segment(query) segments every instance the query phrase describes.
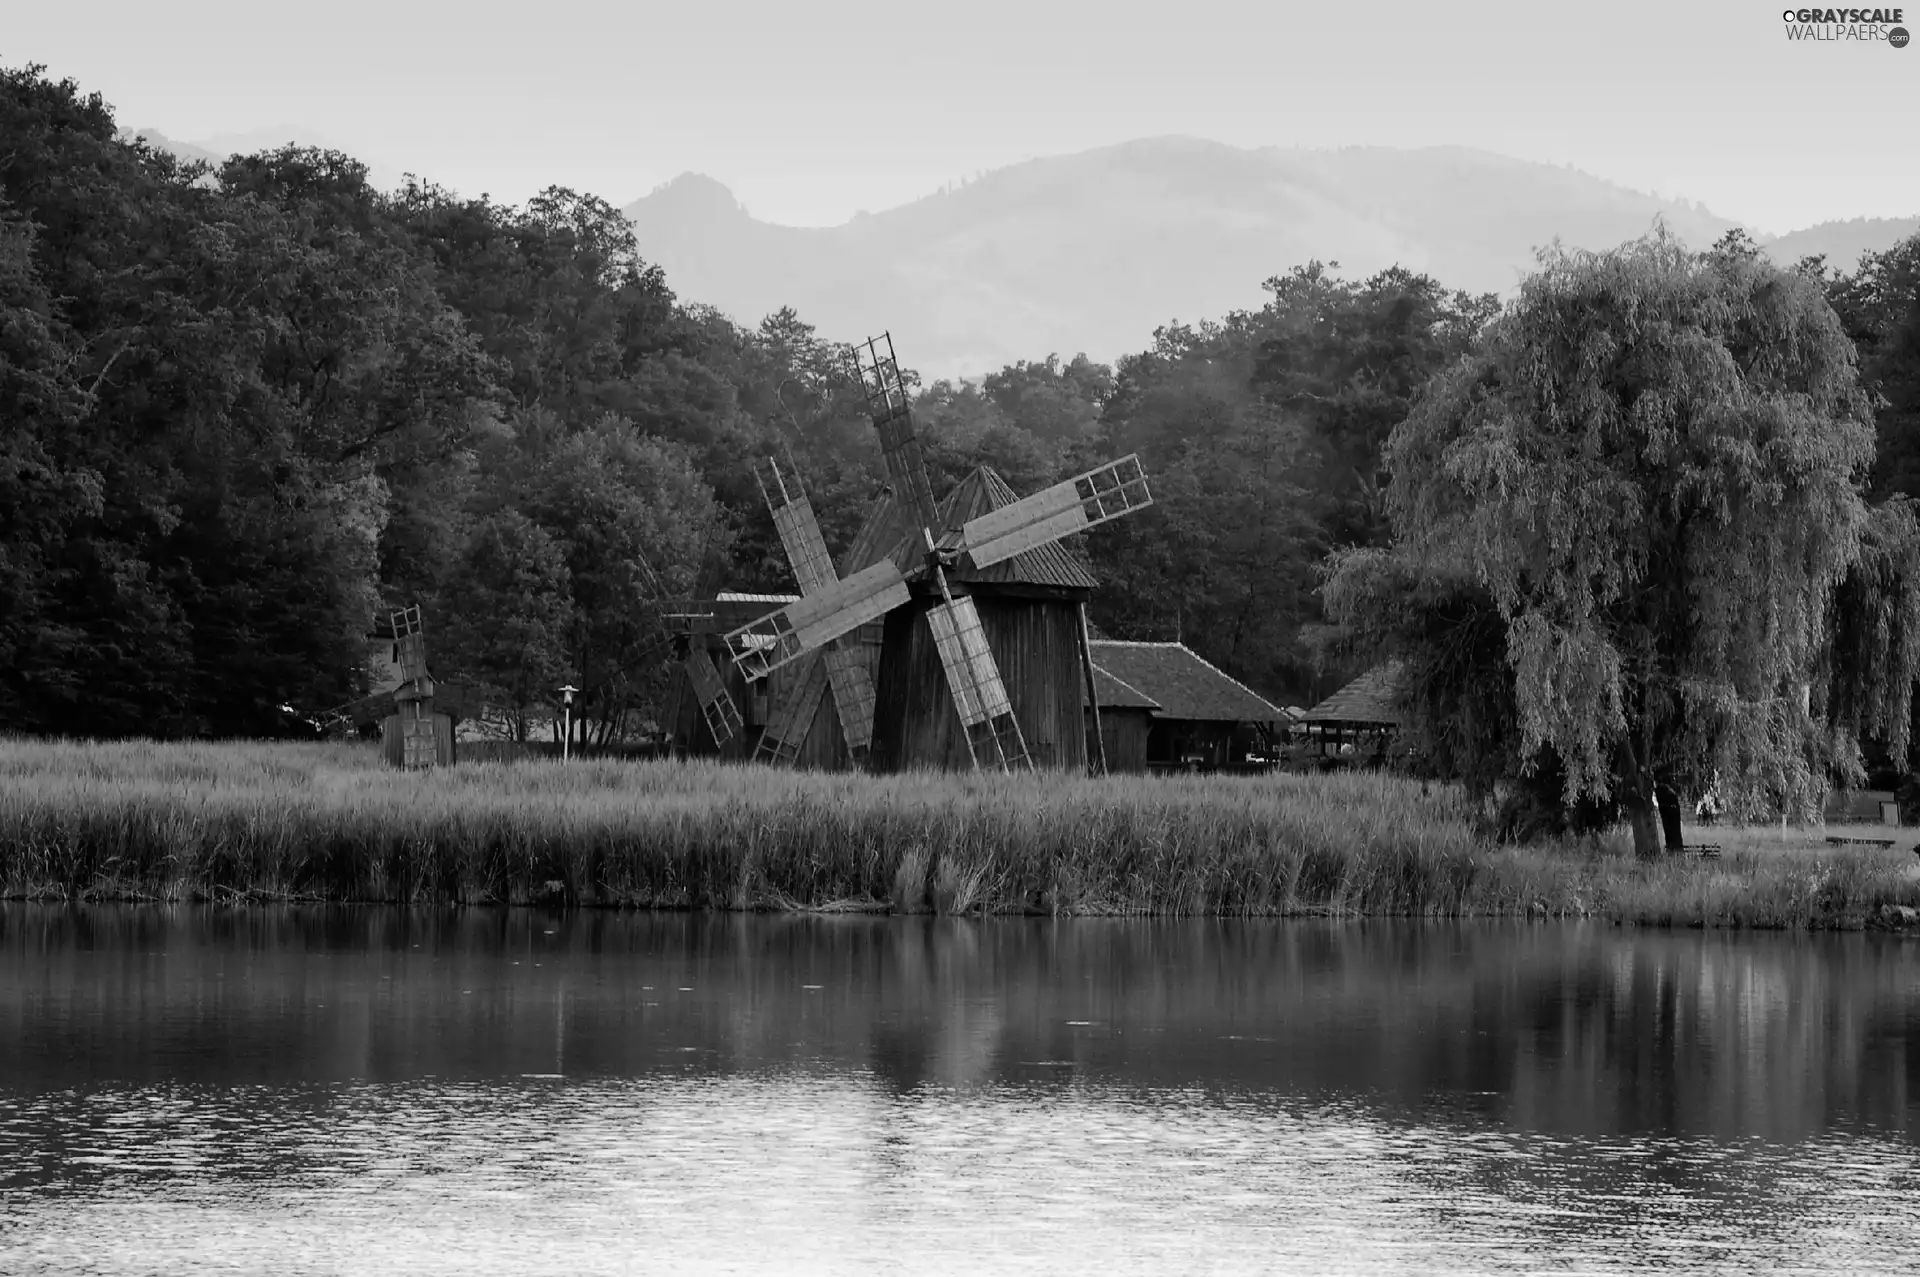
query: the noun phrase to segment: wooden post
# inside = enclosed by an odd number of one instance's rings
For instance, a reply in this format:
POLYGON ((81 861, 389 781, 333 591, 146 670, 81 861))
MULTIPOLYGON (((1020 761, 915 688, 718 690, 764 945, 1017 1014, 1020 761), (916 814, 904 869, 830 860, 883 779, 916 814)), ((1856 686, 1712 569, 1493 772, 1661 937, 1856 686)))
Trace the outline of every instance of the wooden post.
POLYGON ((1092 713, 1094 754, 1091 760, 1097 762, 1097 775, 1106 775, 1108 771, 1104 739, 1101 726, 1094 670, 1090 654, 1090 637, 1084 602, 1078 604, 1080 651, 1089 707, 1092 713))

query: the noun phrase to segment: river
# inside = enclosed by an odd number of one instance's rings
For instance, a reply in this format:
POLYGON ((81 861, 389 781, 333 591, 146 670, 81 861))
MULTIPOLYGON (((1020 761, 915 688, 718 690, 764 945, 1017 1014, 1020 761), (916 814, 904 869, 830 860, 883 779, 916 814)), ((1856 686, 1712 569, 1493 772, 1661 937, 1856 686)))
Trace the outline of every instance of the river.
POLYGON ((1574 925, 881 918, 468 910, 53 907, 0 904, 0 1271, 8 1274, 866 1272, 1863 1272, 1920 1268, 1920 943, 1891 936, 1649 932, 1574 925))

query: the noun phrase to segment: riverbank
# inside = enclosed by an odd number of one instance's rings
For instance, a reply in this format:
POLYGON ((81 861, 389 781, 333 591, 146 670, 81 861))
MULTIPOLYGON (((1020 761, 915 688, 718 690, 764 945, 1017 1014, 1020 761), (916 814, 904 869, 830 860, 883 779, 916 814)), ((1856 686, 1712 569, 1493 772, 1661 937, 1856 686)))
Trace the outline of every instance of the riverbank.
POLYGON ((1451 791, 1381 775, 1114 778, 816 774, 696 762, 490 763, 413 774, 382 767, 371 745, 92 743, 0 740, 0 897, 48 900, 278 900, 688 908, 1247 916, 1593 917, 1633 924, 1826 928, 1872 926, 1901 907, 1920 908, 1920 864, 1904 844, 1893 850, 1731 846, 1719 861, 1635 862, 1621 837, 1535 847, 1494 847, 1475 835, 1463 800, 1451 791))

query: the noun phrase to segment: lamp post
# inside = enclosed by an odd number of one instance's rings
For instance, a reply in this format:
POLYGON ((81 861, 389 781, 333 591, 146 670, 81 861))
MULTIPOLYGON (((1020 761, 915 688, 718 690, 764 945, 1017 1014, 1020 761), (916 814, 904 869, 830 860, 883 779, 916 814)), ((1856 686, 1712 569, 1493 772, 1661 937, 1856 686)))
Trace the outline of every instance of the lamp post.
POLYGON ((570 684, 564 686, 559 689, 563 697, 563 702, 565 713, 565 725, 563 737, 563 763, 569 760, 570 754, 571 722, 571 709, 574 695, 580 690, 570 684))

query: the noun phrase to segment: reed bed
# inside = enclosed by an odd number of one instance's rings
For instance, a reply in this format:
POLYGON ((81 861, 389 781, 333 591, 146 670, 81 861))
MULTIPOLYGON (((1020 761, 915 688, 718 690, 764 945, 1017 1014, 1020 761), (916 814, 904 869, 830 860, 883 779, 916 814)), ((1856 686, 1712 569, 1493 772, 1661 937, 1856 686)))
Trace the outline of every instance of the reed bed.
POLYGON ((411 903, 538 903, 664 908, 829 909, 1089 915, 1582 916, 1674 925, 1861 926, 1920 900, 1913 856, 1874 851, 1737 851, 1719 862, 1636 863, 1618 838, 1533 848, 1494 848, 1477 836, 1466 803, 1454 792, 1383 775, 1115 777, 818 774, 685 761, 484 763, 410 774, 382 767, 372 747, 353 745, 95 743, 0 740, 0 896, 43 899, 300 900, 411 903))

